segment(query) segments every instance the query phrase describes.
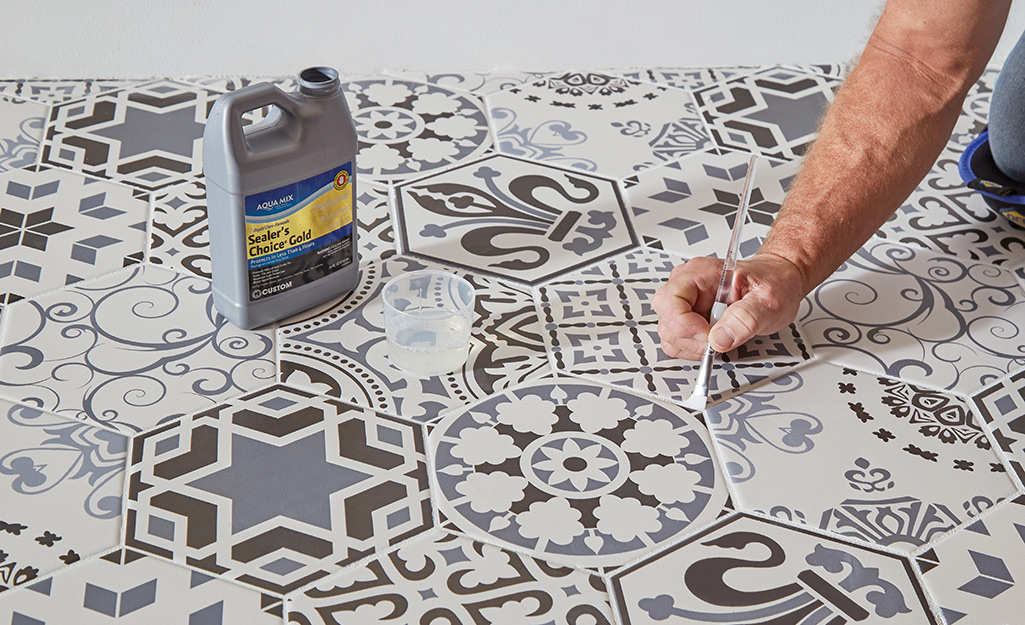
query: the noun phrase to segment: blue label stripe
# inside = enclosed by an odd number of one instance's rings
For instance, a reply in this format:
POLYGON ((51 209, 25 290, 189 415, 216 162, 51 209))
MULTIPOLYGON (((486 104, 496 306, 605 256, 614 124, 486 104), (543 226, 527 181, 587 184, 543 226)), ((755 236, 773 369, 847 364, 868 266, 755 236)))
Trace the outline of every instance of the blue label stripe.
POLYGON ((339 171, 346 171, 351 178, 352 172, 352 162, 342 166, 303 180, 281 187, 251 195, 245 197, 244 205, 247 221, 252 222, 265 221, 268 216, 273 216, 277 218, 283 213, 299 206, 315 195, 319 195, 324 191, 333 186, 334 180, 339 171), (276 201, 280 203, 265 209, 257 209, 262 204, 276 201), (291 199, 284 202, 279 201, 290 195, 291 199))
POLYGON ((279 252, 248 260, 248 266, 250 270, 256 269, 286 261, 300 255, 307 254, 329 244, 333 243, 350 235, 353 227, 351 223, 343 227, 315 239, 279 252))

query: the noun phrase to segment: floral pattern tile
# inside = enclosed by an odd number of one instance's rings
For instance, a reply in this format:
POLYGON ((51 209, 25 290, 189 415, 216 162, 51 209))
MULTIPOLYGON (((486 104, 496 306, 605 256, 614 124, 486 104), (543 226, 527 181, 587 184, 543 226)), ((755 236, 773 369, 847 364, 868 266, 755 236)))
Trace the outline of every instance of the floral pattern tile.
POLYGON ((455 90, 464 91, 481 96, 504 89, 538 81, 550 76, 553 72, 499 71, 484 72, 476 71, 441 72, 422 72, 403 70, 388 70, 388 73, 399 77, 437 85, 455 90))
POLYGON ((113 620, 128 625, 147 625, 178 617, 175 621, 195 625, 220 625, 226 623, 251 623, 255 625, 273 625, 282 623, 283 603, 280 599, 232 584, 205 574, 130 550, 118 550, 57 575, 32 584, 13 593, 6 602, 0 600, 0 622, 16 625, 58 625, 70 621, 83 625, 109 625, 113 620))
POLYGON ((839 85, 838 79, 816 72, 805 72, 779 67, 765 69, 694 91, 694 98, 715 143, 722 147, 755 153, 775 158, 792 159, 804 155, 817 133, 818 122, 833 99, 833 89, 839 85))
POLYGON ((133 444, 125 545, 279 594, 290 592, 345 566, 433 527, 422 427, 304 391, 274 385, 135 437, 133 444))
POLYGON ((757 67, 699 68, 660 68, 636 70, 616 73, 630 79, 643 82, 649 82, 681 89, 694 90, 731 78, 743 73, 749 73, 757 70, 757 67))
POLYGON ((403 249, 414 255, 506 278, 534 284, 636 245, 636 241, 616 185, 610 180, 500 155, 496 155, 420 180, 397 186, 397 217, 403 249))
MULTIPOLYGON (((545 339, 556 370, 597 380, 676 402, 682 402, 690 398, 700 363, 666 356, 661 350, 657 330, 658 317, 651 306, 652 295, 668 277, 673 267, 683 260, 654 250, 643 250, 622 255, 547 284, 537 290, 537 301, 541 311, 545 339)), ((709 387, 711 401, 740 392, 746 387, 769 376, 776 375, 812 357, 796 326, 776 334, 756 338, 715 360, 709 387)))
POLYGON ((859 547, 827 537, 780 526, 762 519, 737 515, 682 543, 615 574, 611 582, 623 625, 659 622, 724 624, 779 623, 840 625, 853 622, 880 624, 938 625, 908 561, 900 557, 859 547))
POLYGON ((0 172, 34 166, 38 159, 39 145, 43 137, 44 127, 49 108, 42 104, 0 94, 0 172))
POLYGON ((121 526, 121 497, 128 440, 125 436, 87 424, 73 421, 27 406, 0 400, 0 438, 4 443, 0 460, 0 592, 23 584, 118 545, 121 526))
POLYGON ((393 619, 406 623, 425 623, 442 619, 450 625, 469 625, 489 623, 586 623, 597 625, 610 625, 614 623, 604 582, 598 575, 552 564, 492 545, 441 532, 432 539, 412 543, 359 569, 320 582, 290 602, 289 622, 299 625, 374 624, 393 619))
POLYGON ((555 561, 595 567, 618 566, 640 557, 713 521, 722 510, 728 494, 713 455, 705 426, 684 409, 597 384, 566 379, 536 382, 509 390, 446 417, 432 430, 431 439, 441 509, 463 532, 555 561))
POLYGON ((0 80, 0 94, 13 96, 43 104, 56 104, 72 100, 80 99, 88 96, 129 87, 140 82, 132 80, 104 79, 71 80, 49 79, 14 79, 12 80, 0 80))
MULTIPOLYGON (((700 152, 661 167, 651 169, 624 180, 625 194, 631 220, 639 236, 645 245, 689 257, 702 256, 721 257, 728 246, 744 186, 750 155, 737 152, 700 152)), ((790 184, 800 166, 800 161, 783 161, 758 157, 749 205, 747 221, 744 225, 739 250, 740 258, 752 255, 760 245, 780 208, 790 184)))
POLYGON ((497 148, 500 152, 561 166, 595 172, 617 178, 678 158, 700 149, 709 143, 709 136, 696 111, 694 102, 688 92, 617 76, 591 72, 568 72, 522 86, 514 87, 488 95, 486 99, 491 117, 495 124, 497 148))
POLYGON ((1018 498, 969 526, 963 531, 949 537, 918 558, 918 564, 923 573, 924 583, 936 602, 947 625, 981 625, 991 623, 1012 623, 1018 621, 1022 603, 1025 599, 1025 588, 1020 584, 1025 574, 1025 498, 1018 498))
POLYGON ((973 262, 873 239, 806 298, 798 315, 798 322, 819 358, 928 386, 971 394, 998 378, 1025 365, 1025 293, 1010 272, 992 265, 973 262))
POLYGON ((0 309, 5 304, 109 272, 140 261, 146 246, 146 232, 149 213, 148 197, 141 191, 57 169, 37 171, 16 170, 0 173, 0 309))
POLYGON ((0 396, 42 408, 72 419, 87 420, 131 434, 187 412, 203 408, 272 381, 276 374, 271 333, 240 331, 213 309, 210 282, 148 265, 137 265, 60 291, 10 305, 5 310, 0 359, 0 396))
POLYGON ((1020 482, 1025 483, 1025 368, 1004 379, 999 381, 976 394, 973 399, 976 411, 982 416, 998 446, 1007 457, 1020 482))
POLYGON ((705 416, 734 487, 738 506, 790 522, 803 524, 890 549, 911 552, 932 541, 1016 491, 988 438, 979 419, 963 399, 906 382, 819 362, 793 372, 706 409, 705 416), (814 475, 814 488, 809 488, 808 476, 814 475))
POLYGON ((540 328, 529 290, 524 287, 490 278, 455 271, 471 282, 476 290, 476 318, 473 322, 468 358, 462 369, 451 374, 421 378, 406 373, 390 364, 384 332, 381 292, 385 283, 395 275, 426 268, 440 268, 405 257, 394 256, 381 261, 369 261, 361 266, 360 282, 352 292, 341 300, 281 327, 278 338, 282 382, 388 413, 424 421, 436 420, 442 413, 520 382, 543 375, 548 369, 540 328))
POLYGON ((474 96, 463 94, 445 87, 395 78, 375 78, 348 82, 343 85, 359 138, 357 161, 358 172, 381 182, 390 182, 418 176, 469 160, 484 153, 491 145, 491 136, 482 102, 474 96))
POLYGON ((48 125, 42 156, 42 162, 152 190, 202 174, 202 137, 208 112, 219 92, 173 81, 162 80, 138 85, 128 89, 95 95, 54 106, 48 125))

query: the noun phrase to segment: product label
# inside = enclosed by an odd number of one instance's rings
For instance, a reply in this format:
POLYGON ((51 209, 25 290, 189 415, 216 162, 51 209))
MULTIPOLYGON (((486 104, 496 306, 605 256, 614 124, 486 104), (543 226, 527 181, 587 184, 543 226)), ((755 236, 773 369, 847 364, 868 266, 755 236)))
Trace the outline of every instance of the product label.
POLYGON ((354 243, 352 162, 286 186, 244 197, 250 302, 313 282, 351 263, 354 243))

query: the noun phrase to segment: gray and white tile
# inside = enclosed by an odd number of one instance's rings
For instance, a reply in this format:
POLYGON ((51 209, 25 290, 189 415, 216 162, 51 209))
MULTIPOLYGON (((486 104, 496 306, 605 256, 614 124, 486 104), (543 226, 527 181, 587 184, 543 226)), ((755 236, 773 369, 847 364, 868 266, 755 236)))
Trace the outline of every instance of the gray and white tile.
POLYGON ((140 82, 136 80, 110 79, 86 79, 74 80, 52 79, 10 79, 0 81, 0 94, 14 96, 22 99, 49 105, 80 99, 88 96, 129 87, 140 82))
POLYGON ((46 120, 49 113, 49 106, 6 95, 0 95, 0 172, 30 167, 37 163, 46 120))
POLYGON ((684 91, 613 75, 590 72, 566 72, 543 80, 493 93, 485 98, 495 127, 497 148, 502 153, 619 178, 700 150, 709 143, 708 134, 697 113, 693 99, 684 91))
POLYGON ((276 372, 272 334, 239 330, 214 310, 210 282, 149 265, 138 265, 55 292, 13 304, 5 308, 0 360, 0 396, 51 411, 68 418, 91 421, 130 434, 185 413, 206 407, 274 380, 276 372))
POLYGON ((974 407, 984 420, 992 434, 994 440, 1007 457, 1020 482, 1025 483, 1025 368, 987 387, 973 397, 974 407))
POLYGON ((504 89, 542 80, 553 74, 553 72, 534 72, 509 70, 479 71, 428 72, 393 69, 389 69, 386 73, 402 78, 428 83, 481 96, 504 89))
POLYGON ((759 67, 682 68, 656 68, 614 72, 627 78, 643 82, 649 82, 675 88, 686 89, 691 91, 747 73, 757 71, 759 67))

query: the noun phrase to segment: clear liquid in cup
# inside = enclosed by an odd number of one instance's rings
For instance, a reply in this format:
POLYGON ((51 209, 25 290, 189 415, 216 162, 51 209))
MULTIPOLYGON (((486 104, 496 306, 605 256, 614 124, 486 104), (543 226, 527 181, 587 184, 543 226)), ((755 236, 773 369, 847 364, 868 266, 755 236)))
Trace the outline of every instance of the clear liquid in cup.
POLYGON ((442 310, 432 311, 425 310, 418 313, 418 318, 401 318, 393 320, 394 328, 390 327, 387 336, 390 361, 397 367, 408 372, 420 375, 435 375, 450 372, 460 368, 467 358, 470 323, 465 317, 442 310))

